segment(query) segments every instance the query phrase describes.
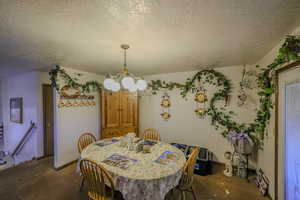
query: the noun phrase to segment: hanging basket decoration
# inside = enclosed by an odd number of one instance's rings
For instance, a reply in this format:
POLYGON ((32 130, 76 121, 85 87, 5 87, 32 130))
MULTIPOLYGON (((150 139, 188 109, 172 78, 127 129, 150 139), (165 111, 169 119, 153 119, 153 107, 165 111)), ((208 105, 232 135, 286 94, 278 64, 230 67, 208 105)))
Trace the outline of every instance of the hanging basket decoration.
POLYGON ((171 103, 170 98, 170 97, 166 91, 162 97, 161 105, 162 111, 162 113, 160 114, 162 118, 166 121, 171 117, 170 110, 171 103))
POLYGON ((195 111, 196 115, 200 118, 204 118, 206 114, 206 103, 208 99, 206 94, 206 90, 203 85, 201 81, 201 77, 200 76, 196 79, 198 79, 198 88, 194 99, 197 105, 197 107, 195 111))

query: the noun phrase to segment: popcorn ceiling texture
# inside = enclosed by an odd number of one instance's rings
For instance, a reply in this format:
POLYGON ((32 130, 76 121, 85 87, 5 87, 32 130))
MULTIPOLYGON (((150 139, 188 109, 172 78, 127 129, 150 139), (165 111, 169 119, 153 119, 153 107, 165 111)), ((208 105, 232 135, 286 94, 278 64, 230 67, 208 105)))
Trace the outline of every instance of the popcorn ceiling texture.
POLYGON ((0 74, 4 75, 32 69, 48 69, 55 64, 103 74, 107 72, 114 72, 119 71, 122 65, 122 52, 119 47, 121 43, 128 43, 132 46, 128 53, 128 60, 129 68, 133 73, 148 74, 195 70, 204 65, 227 66, 245 64, 253 64, 262 57, 288 32, 297 26, 300 21, 300 0, 229 0, 225 1, 213 0, 209 1, 203 0, 97 0, 45 0, 41 1, 33 0, 0 0, 0 74))

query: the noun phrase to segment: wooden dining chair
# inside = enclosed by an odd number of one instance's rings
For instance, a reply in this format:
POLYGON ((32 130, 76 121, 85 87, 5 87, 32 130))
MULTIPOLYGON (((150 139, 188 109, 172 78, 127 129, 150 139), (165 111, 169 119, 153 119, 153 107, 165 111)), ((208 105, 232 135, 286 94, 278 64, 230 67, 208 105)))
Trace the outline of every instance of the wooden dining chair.
POLYGON ((78 152, 81 153, 83 149, 89 145, 90 144, 96 141, 96 137, 91 133, 85 133, 83 134, 79 137, 77 145, 78 147, 78 152))
POLYGON ((181 195, 183 200, 185 200, 185 192, 190 192, 192 193, 195 200, 197 200, 197 198, 195 192, 193 188, 193 183, 194 167, 197 160, 200 149, 199 147, 195 147, 190 156, 184 167, 183 174, 180 181, 178 187, 177 185, 177 189, 181 191, 181 195))
POLYGON ((149 128, 144 131, 144 135, 143 136, 145 140, 161 141, 159 140, 161 140, 160 135, 160 134, 157 130, 152 128, 149 128))
MULTIPOLYGON (((77 145, 79 154, 81 154, 82 150, 88 146, 90 144, 96 141, 96 137, 91 133, 85 133, 83 134, 79 137, 77 145)), ((84 184, 84 178, 83 176, 81 182, 80 186, 80 190, 81 192, 84 184)))
POLYGON ((102 166, 98 164, 94 161, 90 159, 82 159, 80 162, 80 169, 83 176, 87 183, 88 187, 88 196, 90 200, 113 200, 114 198, 114 185, 112 177, 102 166), (108 188, 106 186, 110 187, 110 191, 107 191, 108 188))

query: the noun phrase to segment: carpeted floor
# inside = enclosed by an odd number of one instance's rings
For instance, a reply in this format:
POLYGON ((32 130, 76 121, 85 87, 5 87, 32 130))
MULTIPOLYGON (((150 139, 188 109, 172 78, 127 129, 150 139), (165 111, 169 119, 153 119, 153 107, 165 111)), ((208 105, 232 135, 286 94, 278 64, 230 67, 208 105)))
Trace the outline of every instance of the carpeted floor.
MULTIPOLYGON (((87 200, 86 191, 79 192, 79 187, 80 179, 79 175, 75 172, 76 164, 72 164, 65 168, 58 171, 52 168, 52 158, 46 158, 42 160, 29 162, 10 169, 5 170, 0 172, 0 199, 3 200, 87 200)), ((214 165, 214 174, 207 176, 195 176, 194 188, 196 189, 198 200, 268 200, 268 198, 262 197, 259 192, 254 183, 249 183, 244 180, 237 177, 227 178, 222 173, 222 166, 218 165, 214 165)), ((167 196, 167 200, 176 199, 180 199, 179 193, 175 192, 175 196, 169 195, 167 196)), ((191 194, 187 194, 187 200, 193 199, 191 194)), ((122 199, 120 196, 116 199, 122 199)))

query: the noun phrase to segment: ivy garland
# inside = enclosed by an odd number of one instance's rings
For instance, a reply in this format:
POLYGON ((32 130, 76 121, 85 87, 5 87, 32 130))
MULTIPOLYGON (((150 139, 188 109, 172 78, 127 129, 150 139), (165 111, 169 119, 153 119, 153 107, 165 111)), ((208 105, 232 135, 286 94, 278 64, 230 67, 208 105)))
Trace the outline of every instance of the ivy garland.
POLYGON ((255 121, 249 124, 235 122, 233 119, 234 111, 225 112, 225 108, 217 108, 215 105, 218 100, 225 100, 227 101, 231 93, 231 83, 223 74, 212 69, 205 69, 196 73, 192 79, 187 79, 184 85, 174 82, 167 82, 159 80, 152 80, 149 86, 150 86, 154 95, 161 89, 173 90, 175 88, 180 89, 180 94, 185 98, 188 92, 194 93, 197 89, 195 85, 195 80, 204 78, 205 82, 216 86, 221 87, 213 96, 210 101, 209 107, 207 113, 211 118, 212 126, 213 124, 217 130, 221 127, 226 128, 222 133, 222 135, 227 138, 231 131, 234 131, 238 133, 246 133, 254 142, 259 148, 263 148, 264 135, 271 116, 271 111, 273 107, 272 96, 275 90, 276 86, 273 80, 273 76, 275 69, 289 62, 300 60, 299 51, 300 53, 300 35, 295 36, 293 35, 288 35, 285 40, 285 41, 279 50, 278 54, 274 61, 265 68, 261 68, 257 64, 257 68, 260 68, 260 72, 257 78, 257 82, 259 89, 258 93, 259 97, 260 107, 257 111, 255 121))
MULTIPOLYGON (((220 108, 216 107, 216 102, 222 100, 228 100, 232 91, 231 90, 231 82, 221 73, 212 69, 205 69, 196 73, 192 79, 188 78, 184 84, 182 84, 175 82, 167 82, 159 80, 152 80, 149 85, 154 95, 162 89, 168 90, 179 89, 181 96, 185 98, 189 92, 195 93, 198 90, 194 82, 200 79, 207 83, 215 86, 219 88, 210 101, 206 114, 210 116, 212 125, 217 129, 221 127, 226 129, 221 133, 226 138, 232 130, 238 133, 246 133, 255 143, 258 147, 262 148, 263 144, 264 136, 269 121, 271 116, 271 111, 273 107, 272 96, 275 90, 276 86, 273 80, 273 72, 279 67, 289 62, 300 60, 299 51, 300 53, 300 35, 295 36, 293 35, 288 35, 280 49, 277 56, 271 64, 264 68, 257 66, 260 70, 257 78, 257 82, 259 89, 258 93, 259 97, 260 107, 257 111, 255 121, 249 124, 238 123, 233 120, 233 111, 226 112, 224 107, 220 108)), ((83 93, 98 90, 104 87, 103 85, 97 81, 89 81, 83 84, 78 82, 78 78, 73 78, 65 72, 67 71, 57 66, 49 72, 51 82, 53 87, 54 87, 59 91, 60 87, 58 83, 58 77, 60 76, 64 81, 64 83, 72 88, 79 88, 83 93)), ((77 74, 77 76, 81 76, 81 74, 77 74)))
POLYGON ((51 84, 59 93, 60 89, 60 86, 58 82, 58 77, 60 76, 64 82, 64 85, 67 85, 71 87, 72 88, 77 88, 81 89, 81 92, 84 93, 89 93, 93 91, 97 91, 104 87, 103 86, 102 83, 101 83, 97 81, 87 81, 85 84, 79 83, 79 78, 77 78, 83 75, 79 73, 75 74, 78 76, 74 78, 73 78, 68 74, 67 74, 65 70, 61 68, 57 65, 54 69, 52 69, 49 73, 51 84))

